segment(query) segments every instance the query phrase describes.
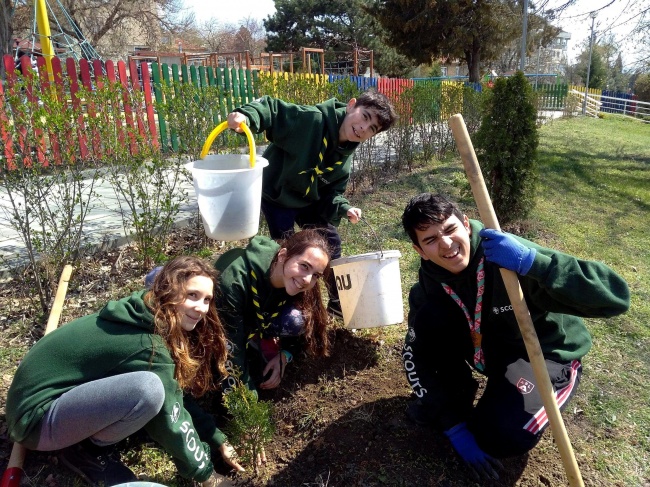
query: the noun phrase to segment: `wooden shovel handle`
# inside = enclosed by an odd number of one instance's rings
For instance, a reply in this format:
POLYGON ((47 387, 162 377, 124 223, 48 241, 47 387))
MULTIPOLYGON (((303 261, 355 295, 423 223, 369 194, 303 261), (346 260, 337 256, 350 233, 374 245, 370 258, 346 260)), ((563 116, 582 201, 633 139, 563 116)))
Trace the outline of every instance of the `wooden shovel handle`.
MULTIPOLYGON (((583 482, 565 426, 557 404, 540 344, 516 272, 501 268, 500 271, 522 335, 539 391, 550 425, 554 437, 571 487, 584 487, 583 482)), ((482 221, 487 228, 500 229, 470 137, 461 114, 456 114, 450 118, 449 123, 457 145, 482 221)))
MULTIPOLYGON (((22 468, 26 457, 27 449, 22 445, 18 443, 14 443, 6 469, 2 477, 0 487, 18 487, 22 476, 22 468)), ((72 265, 66 265, 64 268, 60 277, 55 297, 48 319, 44 334, 47 334, 57 328, 65 299, 70 278, 72 271, 72 265)))
POLYGON ((47 334, 57 328, 65 299, 69 282, 71 277, 72 269, 72 265, 66 265, 64 268, 60 277, 55 297, 44 333, 47 334))

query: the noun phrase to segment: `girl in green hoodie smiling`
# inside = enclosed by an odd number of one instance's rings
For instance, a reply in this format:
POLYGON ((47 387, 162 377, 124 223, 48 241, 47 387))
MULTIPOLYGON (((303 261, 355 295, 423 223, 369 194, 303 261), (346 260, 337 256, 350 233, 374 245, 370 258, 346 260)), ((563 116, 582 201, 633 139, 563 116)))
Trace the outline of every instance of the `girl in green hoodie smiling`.
POLYGON ((279 243, 265 236, 255 236, 246 247, 229 250, 220 257, 215 264, 219 274, 217 305, 227 333, 229 356, 226 367, 230 375, 224 381, 224 390, 227 391, 236 384, 236 375, 251 389, 271 389, 279 386, 286 366, 293 359, 293 354, 303 349, 312 356, 327 356, 329 352, 329 343, 327 331, 328 317, 323 304, 319 281, 330 272, 330 248, 326 239, 318 229, 307 229, 294 234, 279 243))
POLYGON ((219 386, 213 371, 225 376, 226 348, 225 334, 215 308, 214 291, 217 276, 213 267, 194 257, 182 256, 167 263, 157 275, 150 290, 137 292, 122 300, 109 302, 101 311, 75 320, 39 340, 24 358, 17 371, 7 397, 6 414, 10 438, 30 449, 45 451, 59 450, 59 460, 92 485, 112 485, 137 480, 133 472, 112 455, 111 446, 142 428, 172 456, 181 475, 195 480, 205 487, 233 485, 230 480, 214 472, 209 448, 218 450, 227 464, 238 470, 244 470, 234 459, 234 451, 216 426, 212 417, 201 410, 190 396, 198 397, 219 386))

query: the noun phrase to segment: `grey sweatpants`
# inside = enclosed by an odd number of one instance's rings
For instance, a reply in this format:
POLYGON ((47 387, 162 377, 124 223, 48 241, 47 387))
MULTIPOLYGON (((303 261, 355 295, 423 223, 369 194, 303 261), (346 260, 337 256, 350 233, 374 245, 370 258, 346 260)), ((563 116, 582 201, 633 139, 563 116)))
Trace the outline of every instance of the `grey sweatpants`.
POLYGON ((142 371, 123 374, 93 381, 82 384, 65 393, 53 402, 37 427, 40 431, 36 445, 24 445, 29 448, 40 451, 50 451, 64 448, 89 438, 97 445, 102 446, 116 443, 145 426, 162 408, 165 396, 163 384, 159 377, 151 372, 142 371))

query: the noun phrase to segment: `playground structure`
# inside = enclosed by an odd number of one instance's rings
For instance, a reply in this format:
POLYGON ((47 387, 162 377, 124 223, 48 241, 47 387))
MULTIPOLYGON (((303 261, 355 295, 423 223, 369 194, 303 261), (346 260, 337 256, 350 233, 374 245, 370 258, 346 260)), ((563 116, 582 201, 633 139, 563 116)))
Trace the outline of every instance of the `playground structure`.
POLYGON ((96 59, 102 61, 101 57, 88 41, 60 1, 56 0, 58 8, 63 18, 61 22, 53 10, 48 10, 49 5, 46 0, 35 0, 31 40, 24 40, 16 39, 13 46, 16 52, 15 56, 16 64, 22 55, 28 55, 34 65, 35 56, 42 56, 45 60, 45 67, 51 82, 53 78, 51 61, 53 57, 72 58, 78 61, 82 59, 96 59), (56 25, 51 29, 48 16, 48 11, 52 16, 56 25), (66 33, 71 31, 73 35, 66 33), (68 28, 64 29, 63 24, 68 28))
MULTIPOLYGON (((271 74, 296 72, 322 75, 331 74, 338 75, 342 74, 374 77, 374 54, 372 50, 357 49, 344 52, 329 52, 319 48, 301 47, 298 52, 263 52, 255 59, 249 50, 234 52, 183 52, 180 48, 178 53, 171 52, 139 51, 128 57, 128 62, 135 61, 140 71, 142 63, 175 64, 206 66, 217 68, 233 68, 263 71, 271 74), (364 62, 370 63, 361 74, 359 65, 364 62), (326 67, 325 56, 335 56, 335 61, 328 62, 326 67)), ((34 26, 31 44, 31 56, 33 61, 34 48, 38 42, 45 64, 46 70, 51 82, 53 77, 51 62, 54 57, 94 60, 103 60, 88 42, 58 0, 61 10, 75 33, 76 39, 66 34, 56 18, 57 30, 60 34, 53 35, 50 27, 46 0, 34 0, 34 26)))
POLYGON ((333 53, 337 58, 342 60, 326 62, 325 58, 328 54, 324 49, 302 47, 298 52, 263 52, 256 58, 249 50, 225 52, 169 52, 141 51, 129 57, 129 61, 133 60, 140 64, 142 61, 172 64, 181 64, 191 66, 202 66, 216 68, 256 70, 271 73, 286 73, 337 74, 346 74, 357 76, 369 73, 369 77, 374 77, 374 55, 372 50, 365 50, 357 49, 353 51, 333 53), (366 69, 360 73, 361 65, 366 65, 366 69))

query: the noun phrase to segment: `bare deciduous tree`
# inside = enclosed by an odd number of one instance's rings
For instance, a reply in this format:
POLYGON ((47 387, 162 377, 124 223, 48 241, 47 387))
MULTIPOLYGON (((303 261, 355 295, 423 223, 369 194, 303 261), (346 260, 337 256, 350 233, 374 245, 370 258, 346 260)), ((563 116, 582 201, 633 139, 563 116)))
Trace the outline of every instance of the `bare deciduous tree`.
POLYGON ((216 18, 210 18, 200 24, 199 30, 199 36, 205 48, 211 52, 226 52, 235 50, 234 45, 237 29, 233 24, 227 24, 220 23, 216 18))
MULTIPOLYGON (((79 31, 83 37, 105 57, 123 57, 135 44, 145 45, 156 49, 162 32, 174 34, 188 28, 195 23, 194 14, 186 12, 182 0, 60 0, 48 3, 50 23, 54 40, 59 29, 73 38, 79 38, 79 31)), ((3 54, 11 51, 11 41, 14 34, 28 35, 31 31, 33 23, 33 11, 31 5, 27 6, 26 0, 0 0, 0 40, 3 54), (22 9, 26 15, 19 15, 22 9)))

